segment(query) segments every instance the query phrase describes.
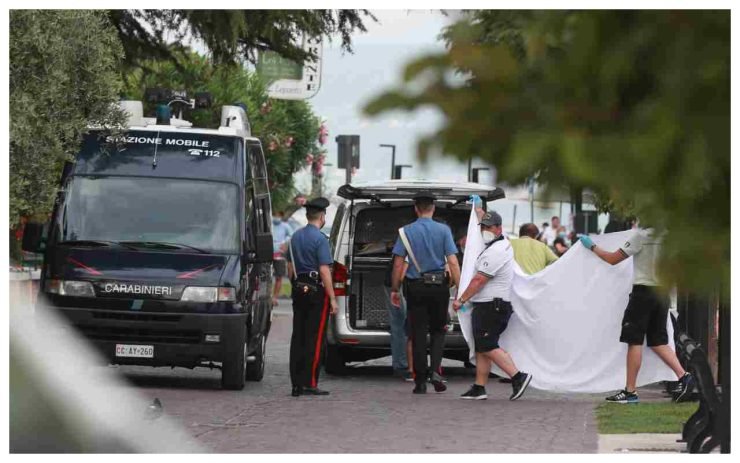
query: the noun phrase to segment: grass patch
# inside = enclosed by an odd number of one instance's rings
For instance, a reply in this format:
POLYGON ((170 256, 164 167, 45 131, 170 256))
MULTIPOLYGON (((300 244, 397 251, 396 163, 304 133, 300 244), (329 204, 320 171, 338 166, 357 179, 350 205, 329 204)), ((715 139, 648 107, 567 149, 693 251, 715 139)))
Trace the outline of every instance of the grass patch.
POLYGON ((617 404, 603 403, 596 408, 596 415, 599 433, 605 434, 656 433, 680 433, 685 422, 698 408, 698 402, 677 403, 669 402, 655 402, 653 403, 625 404, 617 404))

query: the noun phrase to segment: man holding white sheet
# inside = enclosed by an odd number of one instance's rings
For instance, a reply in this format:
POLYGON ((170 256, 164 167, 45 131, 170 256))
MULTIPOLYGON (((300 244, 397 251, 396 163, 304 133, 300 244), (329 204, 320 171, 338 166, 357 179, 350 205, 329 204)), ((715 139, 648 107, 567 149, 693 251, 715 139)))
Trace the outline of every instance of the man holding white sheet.
POLYGON ((499 338, 506 328, 513 312, 511 303, 510 294, 514 268, 514 258, 512 246, 503 234, 502 219, 500 215, 493 211, 484 214, 481 198, 476 195, 470 198, 473 201, 486 247, 477 259, 475 275, 466 289, 453 303, 453 308, 458 311, 469 301, 473 303, 473 311, 471 315, 476 354, 476 382, 460 398, 471 400, 487 400, 486 386, 492 361, 511 377, 513 390, 509 400, 516 400, 525 392, 533 375, 519 371, 508 353, 499 346, 499 338))
POLYGON ((604 261, 612 265, 616 265, 629 257, 633 257, 633 285, 628 304, 623 315, 620 342, 628 344, 626 384, 624 389, 605 399, 610 402, 625 404, 639 402, 636 386, 637 377, 642 363, 642 343, 647 339, 647 346, 651 348, 665 364, 671 368, 679 380, 680 391, 675 400, 679 402, 689 397, 694 387, 694 377, 683 369, 673 349, 668 345, 669 341, 666 327, 669 308, 665 289, 661 289, 656 270, 656 265, 661 251, 662 239, 654 233, 654 229, 635 229, 630 237, 620 248, 612 253, 598 247, 586 234, 580 237, 581 243, 604 261))

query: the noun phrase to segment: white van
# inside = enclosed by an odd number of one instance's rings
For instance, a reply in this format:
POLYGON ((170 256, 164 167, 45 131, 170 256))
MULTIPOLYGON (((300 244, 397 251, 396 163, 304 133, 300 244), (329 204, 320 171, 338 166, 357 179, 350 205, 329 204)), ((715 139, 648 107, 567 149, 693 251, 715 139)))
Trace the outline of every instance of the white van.
MULTIPOLYGON (((340 374, 348 362, 369 360, 390 355, 390 329, 388 308, 390 301, 389 275, 393 248, 398 235, 398 229, 416 220, 412 198, 418 191, 432 191, 437 197, 434 219, 450 225, 456 243, 461 237, 466 235, 471 205, 466 203, 470 195, 477 194, 486 202, 504 198, 504 190, 474 183, 459 183, 418 180, 393 180, 382 182, 341 186, 336 194, 345 200, 338 207, 330 234, 330 241, 334 262, 333 275, 339 310, 336 316, 332 317, 327 334, 325 369, 329 374, 340 374)), ((450 326, 446 338, 444 357, 464 361, 468 360, 468 349, 460 329, 456 314, 450 305, 450 326)), ((455 293, 451 289, 451 303, 455 293)), ((457 258, 462 262, 460 253, 457 258)))

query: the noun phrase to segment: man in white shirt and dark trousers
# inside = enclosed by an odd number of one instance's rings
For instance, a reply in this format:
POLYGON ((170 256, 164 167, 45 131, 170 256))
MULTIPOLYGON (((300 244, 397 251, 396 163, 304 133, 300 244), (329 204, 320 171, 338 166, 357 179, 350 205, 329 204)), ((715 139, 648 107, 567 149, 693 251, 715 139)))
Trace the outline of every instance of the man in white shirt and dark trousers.
POLYGON ((473 303, 473 309, 471 314, 476 354, 476 380, 472 387, 460 397, 464 399, 479 400, 487 399, 486 388, 492 361, 511 377, 513 390, 509 400, 516 400, 523 394, 531 381, 533 375, 519 371, 509 354, 499 346, 499 338, 506 328, 513 312, 510 300, 510 293, 514 269, 514 256, 511 244, 503 234, 502 217, 494 211, 483 213, 481 199, 474 195, 473 199, 486 247, 477 259, 475 275, 466 289, 453 303, 453 307, 456 311, 469 301, 473 303))
POLYGON ((642 361, 642 345, 647 337, 647 344, 659 357, 663 362, 673 370, 679 380, 680 391, 675 400, 679 402, 689 397, 694 387, 695 381, 691 374, 684 370, 675 353, 668 344, 668 336, 666 327, 669 307, 667 291, 660 288, 660 282, 656 273, 657 264, 661 249, 662 240, 660 236, 656 236, 653 229, 635 229, 627 242, 614 252, 608 252, 596 246, 587 235, 580 236, 581 243, 596 254, 599 258, 612 265, 616 265, 629 257, 633 257, 633 286, 628 305, 624 313, 621 330, 620 341, 628 344, 627 359, 626 388, 607 398, 608 402, 623 403, 639 403, 639 398, 636 389, 636 380, 642 361))

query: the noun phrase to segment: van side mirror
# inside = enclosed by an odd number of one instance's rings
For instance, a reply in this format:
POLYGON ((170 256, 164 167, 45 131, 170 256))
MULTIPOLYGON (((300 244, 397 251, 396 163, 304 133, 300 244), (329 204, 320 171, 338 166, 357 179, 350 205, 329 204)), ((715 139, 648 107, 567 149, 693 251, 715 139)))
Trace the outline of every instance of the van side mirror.
POLYGON ((245 248, 247 251, 247 261, 259 263, 270 262, 273 260, 273 241, 271 233, 256 233, 253 238, 254 248, 250 250, 248 245, 249 241, 245 244, 245 248))
POLYGON ((39 223, 27 223, 25 226, 22 241, 22 250, 34 253, 39 253, 45 251, 45 237, 44 239, 45 224, 39 223))
POLYGON ((273 259, 273 238, 271 233, 258 233, 256 237, 256 245, 255 262, 271 262, 273 259))

